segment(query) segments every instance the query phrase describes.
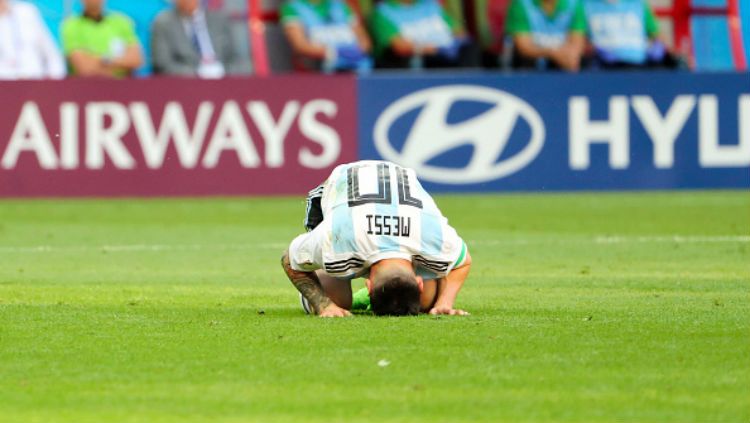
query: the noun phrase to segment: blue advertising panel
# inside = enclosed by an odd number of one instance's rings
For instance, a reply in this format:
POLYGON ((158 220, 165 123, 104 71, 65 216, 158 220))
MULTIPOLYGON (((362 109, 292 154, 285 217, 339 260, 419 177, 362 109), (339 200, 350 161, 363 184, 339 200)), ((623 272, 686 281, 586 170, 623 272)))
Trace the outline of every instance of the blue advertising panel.
POLYGON ((632 73, 549 74, 503 75, 481 73, 469 74, 396 74, 371 76, 359 79, 360 157, 364 159, 386 159, 415 169, 427 188, 436 191, 508 191, 713 188, 750 188, 750 74, 732 73, 697 74, 687 73, 632 73))

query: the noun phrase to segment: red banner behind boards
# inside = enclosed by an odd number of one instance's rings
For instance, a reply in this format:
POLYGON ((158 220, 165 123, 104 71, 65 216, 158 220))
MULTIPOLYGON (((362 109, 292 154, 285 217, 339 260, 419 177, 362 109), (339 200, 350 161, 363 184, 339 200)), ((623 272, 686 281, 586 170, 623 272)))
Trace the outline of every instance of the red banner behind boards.
POLYGON ((133 80, 129 81, 75 80, 56 82, 24 82, 0 83, 0 197, 47 196, 130 196, 296 194, 305 192, 324 179, 337 164, 356 160, 356 83, 353 77, 295 76, 211 81, 179 79, 133 80))

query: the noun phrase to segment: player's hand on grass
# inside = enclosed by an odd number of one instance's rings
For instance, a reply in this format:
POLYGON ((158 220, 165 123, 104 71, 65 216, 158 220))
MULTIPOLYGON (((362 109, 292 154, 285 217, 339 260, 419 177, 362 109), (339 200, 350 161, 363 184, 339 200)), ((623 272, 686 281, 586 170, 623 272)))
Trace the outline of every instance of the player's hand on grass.
POLYGON ((319 317, 324 317, 328 318, 333 317, 348 317, 352 315, 349 311, 338 306, 332 303, 328 306, 320 311, 319 317))
POLYGON ((470 315, 470 313, 466 311, 459 309, 455 309, 451 307, 445 306, 436 305, 436 306, 432 308, 429 312, 429 314, 434 315, 456 315, 463 316, 470 315))

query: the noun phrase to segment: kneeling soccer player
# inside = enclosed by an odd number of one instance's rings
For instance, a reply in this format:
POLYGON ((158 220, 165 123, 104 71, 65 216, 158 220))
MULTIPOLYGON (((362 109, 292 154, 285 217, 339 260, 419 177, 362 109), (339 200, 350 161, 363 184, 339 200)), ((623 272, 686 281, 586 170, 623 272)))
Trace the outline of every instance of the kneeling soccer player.
POLYGON ((305 225, 309 232, 294 239, 282 258, 282 265, 288 277, 300 293, 302 304, 306 311, 325 317, 349 317, 352 304, 351 279, 366 276, 366 291, 355 294, 357 306, 368 307, 377 315, 417 315, 420 311, 435 314, 466 315, 465 311, 453 308, 455 300, 470 270, 471 258, 464 243, 417 180, 413 170, 383 161, 361 161, 338 166, 326 181, 311 192, 308 198, 305 225))

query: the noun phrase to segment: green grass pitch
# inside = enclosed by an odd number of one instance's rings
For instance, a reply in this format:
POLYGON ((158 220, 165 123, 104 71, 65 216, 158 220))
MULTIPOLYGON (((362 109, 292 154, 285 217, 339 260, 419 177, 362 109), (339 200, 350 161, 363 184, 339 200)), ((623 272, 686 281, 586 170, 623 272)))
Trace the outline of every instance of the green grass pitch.
POLYGON ((303 315, 294 289, 277 264, 284 246, 301 230, 302 198, 45 201, 0 201, 0 422, 344 422, 488 422, 511 421, 750 422, 750 192, 682 192, 668 193, 464 196, 437 196, 438 203, 470 247, 475 266, 456 305, 473 313, 470 317, 354 318, 329 321, 303 315))

